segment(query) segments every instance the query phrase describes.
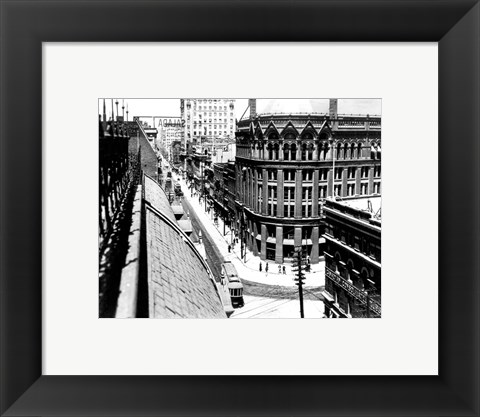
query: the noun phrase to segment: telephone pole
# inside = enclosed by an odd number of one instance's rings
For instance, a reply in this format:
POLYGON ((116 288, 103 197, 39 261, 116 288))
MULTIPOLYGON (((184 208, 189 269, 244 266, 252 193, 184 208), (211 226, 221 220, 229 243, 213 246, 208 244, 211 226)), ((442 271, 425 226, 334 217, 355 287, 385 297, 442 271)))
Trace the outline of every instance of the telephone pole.
POLYGON ((294 258, 292 262, 293 266, 292 271, 297 272, 297 276, 294 280, 299 288, 300 316, 302 318, 304 318, 304 311, 303 292, 303 288, 305 276, 304 271, 305 259, 304 261, 302 246, 295 246, 295 253, 294 258))

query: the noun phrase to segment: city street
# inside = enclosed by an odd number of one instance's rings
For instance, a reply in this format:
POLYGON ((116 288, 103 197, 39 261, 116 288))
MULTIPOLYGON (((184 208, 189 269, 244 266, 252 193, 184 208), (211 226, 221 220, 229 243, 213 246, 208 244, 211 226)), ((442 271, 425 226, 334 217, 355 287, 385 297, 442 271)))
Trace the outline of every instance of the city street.
MULTIPOLYGON (((240 261, 240 245, 236 245, 232 251, 228 253, 228 246, 231 241, 230 228, 224 227, 227 234, 223 235, 223 225, 222 220, 218 218, 218 225, 215 227, 211 214, 205 212, 204 202, 200 203, 198 197, 192 197, 185 181, 180 179, 175 174, 175 180, 181 184, 184 195, 182 202, 185 212, 189 213, 194 231, 193 238, 197 240, 200 230, 205 247, 207 262, 216 280, 220 282, 221 264, 228 260, 235 266, 244 286, 244 307, 235 310, 231 318, 295 318, 300 317, 299 309, 298 288, 293 280, 294 276, 290 269, 290 265, 286 265, 287 274, 278 273, 278 265, 273 262, 269 262, 270 270, 268 274, 258 270, 260 259, 247 250, 246 262, 240 261)), ((323 276, 324 266, 322 262, 312 268, 312 272, 307 274, 306 285, 304 289, 304 309, 306 318, 322 318, 324 309, 321 293, 323 289, 323 276)))

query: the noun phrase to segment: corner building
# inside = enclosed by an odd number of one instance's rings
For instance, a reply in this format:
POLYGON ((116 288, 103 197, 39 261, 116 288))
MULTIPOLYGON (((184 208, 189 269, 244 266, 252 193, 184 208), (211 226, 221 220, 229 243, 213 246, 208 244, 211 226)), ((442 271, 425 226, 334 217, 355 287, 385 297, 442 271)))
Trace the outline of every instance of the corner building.
POLYGON ((295 246, 305 246, 312 263, 318 263, 323 252, 325 240, 322 236, 324 232, 323 204, 326 198, 334 196, 338 198, 358 196, 377 195, 381 194, 381 118, 364 115, 337 115, 337 99, 332 99, 329 114, 251 114, 249 118, 238 122, 236 136, 236 171, 235 196, 236 226, 241 238, 256 257, 281 263, 293 256, 295 246))

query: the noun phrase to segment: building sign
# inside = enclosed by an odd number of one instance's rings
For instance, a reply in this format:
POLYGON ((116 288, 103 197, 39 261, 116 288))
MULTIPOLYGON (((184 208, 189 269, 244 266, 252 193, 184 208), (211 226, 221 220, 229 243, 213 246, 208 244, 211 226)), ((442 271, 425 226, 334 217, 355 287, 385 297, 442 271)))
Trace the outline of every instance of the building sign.
POLYGON ((185 120, 180 118, 160 118, 158 122, 158 126, 161 127, 166 128, 170 127, 177 128, 183 128, 185 125, 185 120))

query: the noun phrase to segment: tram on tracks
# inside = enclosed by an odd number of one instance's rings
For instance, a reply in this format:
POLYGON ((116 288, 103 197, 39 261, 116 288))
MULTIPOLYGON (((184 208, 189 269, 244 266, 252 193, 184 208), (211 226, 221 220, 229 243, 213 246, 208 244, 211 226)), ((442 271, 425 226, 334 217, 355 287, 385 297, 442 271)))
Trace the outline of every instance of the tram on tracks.
POLYGON ((221 276, 222 284, 227 286, 229 291, 232 305, 235 308, 239 308, 244 306, 243 293, 243 285, 240 280, 237 273, 236 269, 233 264, 229 261, 222 263, 221 276))

